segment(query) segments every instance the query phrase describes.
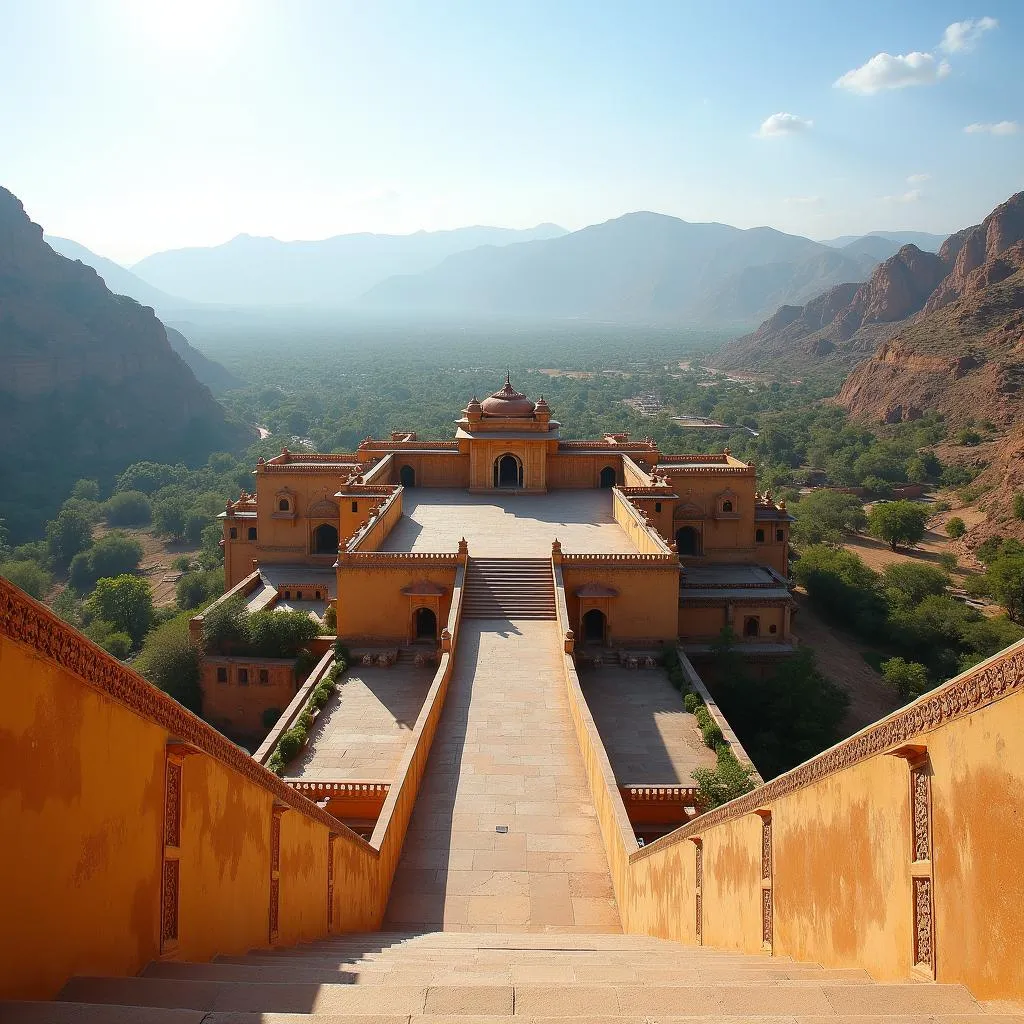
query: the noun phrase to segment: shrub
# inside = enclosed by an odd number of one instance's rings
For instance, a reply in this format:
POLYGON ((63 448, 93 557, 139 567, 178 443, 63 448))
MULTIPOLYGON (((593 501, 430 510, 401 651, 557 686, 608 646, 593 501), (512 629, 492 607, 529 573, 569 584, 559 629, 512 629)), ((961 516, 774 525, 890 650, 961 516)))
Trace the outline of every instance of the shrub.
POLYGON ((883 570, 881 576, 882 587, 890 604, 896 607, 912 607, 917 605, 929 595, 944 594, 951 580, 945 571, 927 563, 915 562, 898 562, 887 565, 883 570))
POLYGON ((298 654, 295 660, 294 667, 295 676, 297 681, 304 681, 309 675, 316 665, 318 659, 312 652, 307 649, 302 649, 298 654))
POLYGON ((223 585, 223 574, 218 570, 187 572, 179 579, 176 585, 176 604, 181 611, 200 608, 212 599, 216 597, 223 585))
POLYGON ((1016 492, 1013 497, 1012 502, 1012 509, 1014 517, 1019 520, 1024 520, 1024 492, 1016 492))
POLYGON ((144 461, 133 464, 118 476, 115 491, 138 491, 149 494, 182 479, 188 474, 184 466, 172 466, 144 461))
POLYGON ((293 727, 285 732, 281 737, 278 744, 277 752, 283 765, 287 765, 298 753, 306 737, 301 734, 293 727))
POLYGON ((144 525, 150 522, 152 513, 150 500, 142 491, 122 491, 114 494, 103 504, 103 513, 108 523, 112 525, 144 525))
POLYGON ((950 573, 956 570, 958 566, 958 560, 956 554, 952 552, 941 552, 938 557, 939 563, 946 572, 950 573))
POLYGON ((966 525, 963 519, 959 517, 952 517, 947 521, 945 529, 948 536, 953 539, 958 539, 966 533, 966 525))
POLYGON ((999 557, 988 567, 987 574, 988 585, 992 595, 1004 608, 1011 619, 1018 622, 1024 621, 1024 555, 1012 555, 999 557))
POLYGON ((845 535, 854 533, 866 526, 866 517, 860 500, 854 496, 840 492, 822 489, 813 492, 802 499, 793 511, 797 518, 792 530, 792 537, 798 544, 839 543, 845 535))
POLYGON ((46 527, 46 533, 48 552, 57 564, 63 567, 68 566, 75 555, 89 546, 92 540, 92 525, 90 519, 78 512, 64 510, 59 513, 56 519, 49 522, 46 527))
POLYGON ((74 485, 71 492, 71 497, 92 501, 98 501, 100 490, 98 481, 94 479, 80 479, 74 485))
POLYGON ((881 665, 881 672, 886 683, 895 689, 901 698, 905 701, 914 699, 930 688, 926 666, 916 662, 909 662, 900 657, 896 657, 885 661, 881 665))
POLYGON ((125 660, 129 655, 133 646, 132 637, 122 630, 118 630, 114 624, 101 618, 94 618, 84 630, 85 635, 95 643, 120 660, 125 660))
POLYGON ((0 564, 0 575, 7 579, 30 596, 38 600, 42 600, 52 584, 52 578, 49 572, 35 561, 10 560, 0 564))
POLYGON ((704 706, 703 702, 698 694, 691 692, 684 695, 684 705, 688 713, 695 714, 698 708, 704 706))
POLYGON ((827 613, 853 624, 861 617, 885 615, 878 589, 878 576, 854 553, 824 545, 812 545, 804 550, 794 567, 794 577, 806 590, 811 601, 827 613))
POLYGON ((971 428, 965 428, 958 432, 956 439, 959 444, 965 446, 975 446, 982 442, 982 436, 978 431, 971 428))
POLYGON ((718 724, 713 721, 708 725, 701 728, 702 739, 705 745, 711 749, 715 749, 720 744, 724 742, 724 736, 718 724))
POLYGON ((714 768, 704 767, 696 769, 690 775, 697 782, 698 795, 703 811, 717 807, 750 791, 755 787, 751 778, 752 772, 749 767, 740 764, 727 746, 722 745, 717 748, 718 761, 714 768))
POLYGON ((323 625, 325 629, 330 631, 335 632, 337 628, 336 611, 334 603, 328 605, 323 617, 323 625))

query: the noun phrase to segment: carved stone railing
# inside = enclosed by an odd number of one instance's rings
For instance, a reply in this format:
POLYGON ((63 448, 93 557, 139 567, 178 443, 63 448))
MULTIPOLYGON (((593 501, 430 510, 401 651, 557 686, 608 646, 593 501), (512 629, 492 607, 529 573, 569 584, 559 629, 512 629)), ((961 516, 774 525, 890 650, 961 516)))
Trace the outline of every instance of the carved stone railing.
POLYGON ((365 525, 350 538, 346 546, 347 553, 354 553, 359 551, 361 547, 373 545, 379 548, 402 515, 402 486, 396 486, 390 492, 365 525))
POLYGON ((662 554, 645 554, 641 553, 631 554, 618 553, 600 554, 578 554, 562 553, 561 558, 562 564, 567 567, 606 566, 621 569, 647 569, 661 567, 679 569, 679 559, 672 553, 662 554))
POLYGON ((410 565, 422 566, 435 564, 453 567, 460 562, 460 555, 456 553, 416 552, 374 552, 347 551, 338 553, 338 564, 342 566, 363 567, 371 566, 383 568, 393 567, 398 568, 410 565))
POLYGON ((383 801, 390 789, 391 782, 381 781, 341 780, 337 781, 307 780, 299 778, 284 778, 285 783, 311 800, 316 801, 330 795, 354 796, 359 795, 380 796, 383 801))
POLYGON ((697 787, 677 785, 619 785, 619 791, 624 801, 637 802, 677 803, 687 806, 697 806, 699 791, 697 787))
POLYGON ((360 450, 403 451, 447 452, 458 451, 459 446, 457 441, 434 441, 430 440, 416 441, 389 441, 369 439, 359 445, 360 450))

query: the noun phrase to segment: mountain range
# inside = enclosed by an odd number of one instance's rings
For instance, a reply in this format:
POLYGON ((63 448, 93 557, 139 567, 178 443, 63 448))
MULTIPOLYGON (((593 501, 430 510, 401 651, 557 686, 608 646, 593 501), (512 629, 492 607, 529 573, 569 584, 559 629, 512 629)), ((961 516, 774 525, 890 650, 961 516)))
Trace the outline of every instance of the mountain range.
POLYGON ((384 278, 398 274, 414 274, 429 268, 452 254, 483 246, 500 246, 523 241, 552 238, 565 234, 564 229, 549 223, 526 230, 485 227, 466 227, 449 231, 419 232, 409 235, 347 234, 316 241, 285 241, 242 234, 221 245, 171 250, 152 254, 131 267, 133 273, 159 289, 199 302, 251 306, 316 304, 343 306, 384 278))
POLYGON ((44 241, 42 228, 31 222, 18 198, 0 187, 0 402, 0 434, 10 455, 5 462, 0 514, 17 538, 51 515, 76 478, 93 476, 104 480, 134 461, 144 459, 173 462, 205 459, 210 451, 238 448, 249 439, 250 430, 227 420, 223 410, 174 349, 163 326, 150 309, 125 296, 112 294, 95 269, 59 255, 44 241))
POLYGON ((411 314, 425 311, 459 315, 499 314, 538 317, 570 317, 618 321, 687 322, 708 325, 750 322, 785 302, 803 302, 824 289, 842 281, 863 280, 878 260, 869 255, 847 254, 833 247, 765 227, 744 230, 717 223, 692 223, 656 213, 637 212, 555 238, 457 253, 419 274, 393 277, 374 286, 358 301, 362 308, 411 314))

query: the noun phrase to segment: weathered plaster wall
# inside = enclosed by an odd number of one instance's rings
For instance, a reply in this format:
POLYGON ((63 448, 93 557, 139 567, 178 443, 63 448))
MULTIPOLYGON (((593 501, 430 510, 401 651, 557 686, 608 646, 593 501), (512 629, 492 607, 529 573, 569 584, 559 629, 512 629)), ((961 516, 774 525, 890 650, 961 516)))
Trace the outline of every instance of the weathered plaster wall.
POLYGON ((287 707, 296 690, 294 660, 224 658, 204 657, 202 661, 200 683, 201 688, 203 717, 221 731, 238 736, 260 736, 267 731, 262 719, 265 711, 274 708, 281 712, 287 707), (248 682, 244 684, 240 682, 239 669, 248 670, 248 682), (218 668, 226 670, 227 680, 222 682, 217 679, 218 668), (261 671, 267 672, 267 683, 261 682, 261 671))
POLYGON ((611 560, 604 562, 573 561, 568 557, 562 566, 571 628, 581 637, 580 602, 575 590, 587 584, 598 584, 618 591, 618 595, 609 601, 608 627, 612 642, 627 642, 631 640, 658 639, 673 641, 677 635, 678 621, 678 567, 657 565, 639 568, 634 567, 620 568, 611 560))
POLYGON ((328 833, 317 823, 289 810, 281 815, 280 892, 280 919, 278 945, 289 945, 311 941, 327 933, 327 879, 328 833))
POLYGON ((0 998, 52 997, 71 974, 133 974, 158 953, 162 827, 164 732, 146 722, 129 723, 131 713, 87 687, 56 666, 0 634, 0 678, 3 682, 0 760, 0 998))

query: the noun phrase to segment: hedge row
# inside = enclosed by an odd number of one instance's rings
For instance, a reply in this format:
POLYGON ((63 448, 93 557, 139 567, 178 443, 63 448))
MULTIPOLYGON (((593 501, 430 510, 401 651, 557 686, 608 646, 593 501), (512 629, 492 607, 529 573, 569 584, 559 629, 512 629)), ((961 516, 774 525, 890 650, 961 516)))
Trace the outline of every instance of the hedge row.
POLYGON ((706 810, 719 806, 753 789, 752 769, 738 761, 730 745, 725 741, 721 730, 710 714, 705 704, 696 693, 687 693, 684 698, 686 709, 694 715, 701 730, 703 742, 716 753, 716 766, 698 768, 691 773, 691 777, 697 782, 702 808, 706 810))
MULTIPOLYGON (((336 646, 335 662, 322 679, 312 691, 306 705, 297 718, 294 725, 282 734, 267 764, 268 769, 280 775, 298 753, 307 739, 314 719, 313 712, 323 708, 336 690, 339 680, 348 667, 347 657, 340 657, 336 646)), ((347 649, 339 648, 347 655, 347 649)))

